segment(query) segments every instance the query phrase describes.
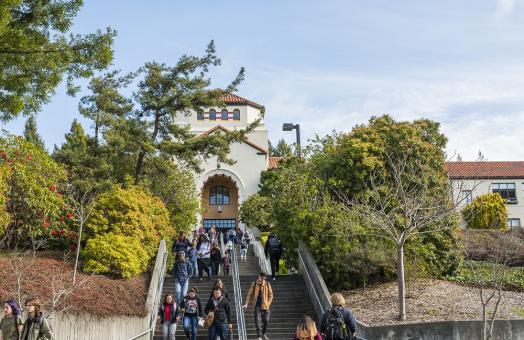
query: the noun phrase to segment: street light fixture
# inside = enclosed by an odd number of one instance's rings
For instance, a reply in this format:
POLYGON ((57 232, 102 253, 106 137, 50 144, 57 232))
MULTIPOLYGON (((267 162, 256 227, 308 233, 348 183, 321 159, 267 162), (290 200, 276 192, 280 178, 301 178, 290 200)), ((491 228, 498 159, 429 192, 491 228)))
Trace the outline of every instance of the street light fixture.
POLYGON ((300 133, 300 125, 298 124, 288 123, 284 123, 282 127, 282 130, 285 131, 292 131, 294 128, 296 131, 296 149, 298 157, 301 157, 301 152, 300 133))

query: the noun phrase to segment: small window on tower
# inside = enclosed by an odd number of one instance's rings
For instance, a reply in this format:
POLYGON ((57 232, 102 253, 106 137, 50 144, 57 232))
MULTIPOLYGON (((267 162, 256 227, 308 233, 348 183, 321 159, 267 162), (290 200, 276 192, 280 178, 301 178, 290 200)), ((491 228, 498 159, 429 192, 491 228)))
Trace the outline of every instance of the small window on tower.
POLYGON ((209 111, 209 119, 212 120, 216 120, 216 111, 213 109, 209 111))
POLYGON ((197 115, 197 120, 204 120, 204 113, 202 112, 198 112, 197 115))
POLYGON ((235 109, 233 112, 233 119, 236 120, 240 120, 240 111, 239 109, 235 109))
POLYGON ((228 120, 228 111, 227 109, 223 109, 221 112, 221 120, 228 120))

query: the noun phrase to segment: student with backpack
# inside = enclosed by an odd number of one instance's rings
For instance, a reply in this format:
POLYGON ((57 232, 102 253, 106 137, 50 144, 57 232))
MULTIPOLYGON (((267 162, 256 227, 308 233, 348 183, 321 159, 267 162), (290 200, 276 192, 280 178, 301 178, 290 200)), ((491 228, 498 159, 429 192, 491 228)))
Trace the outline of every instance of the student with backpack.
POLYGON ((269 255, 271 265, 272 279, 274 282, 276 279, 276 274, 279 270, 279 262, 281 257, 283 253, 283 248, 282 243, 272 232, 268 238, 265 244, 265 251, 266 255, 269 255))
POLYGON ((198 260, 196 247, 197 243, 196 238, 192 243, 188 249, 188 259, 190 262, 192 266, 193 270, 191 274, 191 277, 197 277, 198 273, 198 266, 197 262, 198 260))
POLYGON ((324 339, 329 340, 348 340, 355 336, 356 330, 356 321, 350 309, 344 307, 345 305, 345 300, 342 294, 338 293, 332 293, 331 298, 332 308, 328 309, 324 314, 321 320, 319 328, 321 333, 324 335, 324 339))
POLYGON ((200 237, 196 247, 198 260, 198 275, 201 282, 203 275, 204 270, 207 274, 208 281, 210 279, 209 260, 210 256, 211 244, 207 235, 203 233, 200 237))
POLYGON ((237 227, 236 232, 235 244, 240 244, 243 238, 243 232, 241 228, 237 227))
POLYGON ((322 340, 322 337, 318 331, 315 323, 313 319, 308 315, 304 315, 300 320, 297 326, 296 333, 293 340, 322 340))
POLYGON ((4 315, 0 322, 0 340, 19 340, 22 332, 23 322, 20 309, 17 304, 15 300, 9 300, 4 302, 3 309, 4 315))
POLYGON ((175 340, 176 326, 177 323, 180 319, 178 305, 174 300, 172 294, 167 294, 164 298, 163 302, 160 304, 157 317, 160 321, 162 328, 163 340, 175 340))
POLYGON ((30 298, 25 301, 25 305, 28 316, 23 325, 21 340, 53 340, 53 334, 52 329, 49 322, 43 315, 41 311, 41 306, 40 301, 36 298, 30 298))
POLYGON ((229 251, 226 250, 226 251, 222 259, 222 263, 223 273, 225 276, 228 276, 230 271, 231 265, 231 259, 229 256, 229 251))
POLYGON ((187 293, 189 284, 189 280, 193 272, 192 266, 189 260, 186 260, 184 251, 180 251, 178 255, 178 259, 174 264, 172 272, 172 276, 175 282, 176 301, 178 305, 187 293))
POLYGON ((173 242, 172 247, 172 251, 176 257, 177 260, 178 258, 178 254, 183 250, 186 255, 186 259, 188 254, 187 254, 190 243, 185 233, 181 232, 178 238, 173 242))
POLYGON ((204 318, 203 309, 201 301, 197 294, 198 289, 196 287, 192 287, 188 293, 182 301, 180 307, 183 312, 183 327, 185 335, 188 340, 196 340, 197 334, 197 329, 199 318, 204 318))
POLYGON ((244 239, 240 245, 240 260, 241 262, 245 262, 248 260, 246 259, 247 253, 247 245, 244 239))
POLYGON ((243 239, 245 242, 247 246, 247 248, 249 247, 251 240, 251 235, 247 229, 244 234, 243 239))
POLYGON ((212 248, 210 252, 210 265, 212 272, 213 276, 218 276, 222 257, 221 250, 218 244, 219 243, 215 241, 212 248))
POLYGON ((241 307, 246 310, 251 300, 254 301, 255 312, 254 310, 255 323, 258 340, 268 340, 267 329, 270 316, 270 311, 269 309, 273 299, 273 292, 270 284, 266 279, 266 274, 262 272, 258 275, 257 280, 251 284, 251 286, 245 300, 245 304, 241 307))
POLYGON ((212 317, 212 322, 209 328, 208 336, 209 340, 215 340, 218 335, 221 340, 228 339, 228 330, 231 331, 232 327, 230 304, 229 300, 222 296, 222 290, 219 288, 215 288, 213 291, 213 297, 209 299, 204 309, 204 313, 208 314, 208 318, 212 317))

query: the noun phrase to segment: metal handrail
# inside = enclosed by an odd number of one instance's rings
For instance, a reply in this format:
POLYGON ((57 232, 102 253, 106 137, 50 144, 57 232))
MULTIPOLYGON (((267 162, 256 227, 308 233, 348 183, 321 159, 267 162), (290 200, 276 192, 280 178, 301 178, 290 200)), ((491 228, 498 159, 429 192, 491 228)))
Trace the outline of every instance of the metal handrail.
MULTIPOLYGON (((154 336, 154 331, 156 327, 156 322, 158 311, 158 307, 160 302, 160 298, 162 293, 166 269, 168 252, 164 244, 164 251, 162 255, 162 260, 159 273, 159 277, 156 288, 154 292, 153 307, 149 314, 149 328, 141 333, 130 338, 127 340, 135 340, 141 338, 149 333, 150 340, 152 340, 154 336)), ((159 252, 162 247, 159 246, 159 252)), ((162 242, 166 242, 162 240, 162 242)))
POLYGON ((234 247, 231 253, 232 270, 233 282, 235 298, 235 303, 237 319, 238 335, 239 340, 247 340, 247 336, 246 331, 244 314, 242 306, 242 295, 239 274, 237 258, 236 251, 236 247, 234 247))

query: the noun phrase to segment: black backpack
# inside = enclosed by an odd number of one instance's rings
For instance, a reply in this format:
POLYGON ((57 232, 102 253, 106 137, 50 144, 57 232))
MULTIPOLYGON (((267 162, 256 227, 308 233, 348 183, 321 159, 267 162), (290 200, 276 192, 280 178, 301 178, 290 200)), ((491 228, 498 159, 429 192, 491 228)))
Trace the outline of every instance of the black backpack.
POLYGON ((280 242, 276 237, 271 237, 267 242, 269 243, 268 247, 269 249, 269 253, 272 255, 282 255, 280 254, 281 250, 280 247, 281 243, 280 242))
POLYGON ((331 308, 328 312, 326 323, 325 340, 343 340, 348 338, 348 333, 344 317, 341 311, 337 308, 331 308))

